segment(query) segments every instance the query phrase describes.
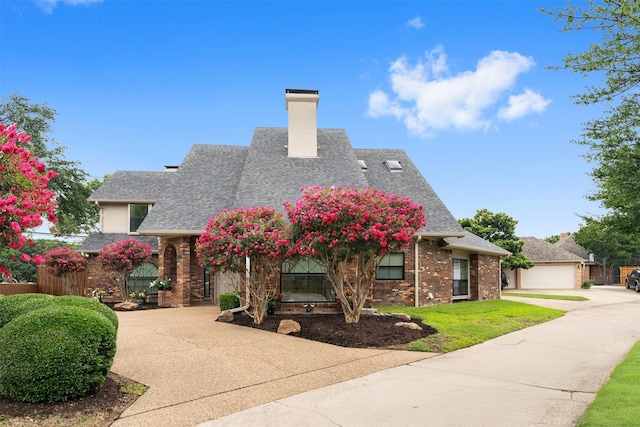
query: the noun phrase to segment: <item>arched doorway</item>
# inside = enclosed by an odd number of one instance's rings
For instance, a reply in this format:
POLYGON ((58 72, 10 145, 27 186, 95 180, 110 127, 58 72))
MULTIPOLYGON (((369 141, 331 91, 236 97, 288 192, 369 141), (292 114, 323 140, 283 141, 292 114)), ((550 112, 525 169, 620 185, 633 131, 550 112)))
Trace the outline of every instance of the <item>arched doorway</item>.
POLYGON ((173 245, 169 245, 165 248, 164 255, 164 264, 163 262, 164 272, 165 276, 172 280, 170 281, 175 284, 177 277, 177 253, 175 248, 173 245))

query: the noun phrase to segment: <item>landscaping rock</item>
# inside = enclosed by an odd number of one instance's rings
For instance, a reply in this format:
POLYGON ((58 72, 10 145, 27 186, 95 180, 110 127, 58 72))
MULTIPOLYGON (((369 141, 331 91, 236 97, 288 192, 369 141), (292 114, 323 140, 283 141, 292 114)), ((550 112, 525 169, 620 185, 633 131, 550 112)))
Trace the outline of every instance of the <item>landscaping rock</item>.
POLYGON ((216 321, 228 323, 231 323, 234 319, 234 315, 231 311, 227 310, 226 310, 222 312, 221 312, 219 316, 217 317, 216 321))
POLYGON ((287 335, 293 332, 298 332, 302 329, 299 323, 293 320, 289 319, 285 319, 280 322, 280 323, 277 330, 277 333, 287 335))
POLYGON ((398 322, 393 325, 397 327, 402 327, 415 330, 422 330, 422 327, 417 324, 413 322, 398 322))
POLYGON ((136 303, 128 301, 118 303, 114 305, 114 309, 118 309, 127 311, 130 310, 134 310, 138 309, 139 305, 136 303))
POLYGON ((391 313, 390 316, 403 320, 407 322, 411 320, 411 318, 408 314, 402 313, 391 313))

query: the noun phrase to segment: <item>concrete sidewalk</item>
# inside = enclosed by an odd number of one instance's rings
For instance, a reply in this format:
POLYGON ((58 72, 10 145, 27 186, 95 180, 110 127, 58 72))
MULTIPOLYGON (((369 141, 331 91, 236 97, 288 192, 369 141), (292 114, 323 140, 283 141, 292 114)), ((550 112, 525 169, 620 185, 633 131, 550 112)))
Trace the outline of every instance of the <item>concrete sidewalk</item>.
POLYGON ((258 426, 465 426, 573 426, 616 366, 640 337, 640 294, 619 287, 595 287, 589 290, 558 291, 550 290, 542 293, 587 295, 590 301, 576 302, 534 299, 517 299, 529 303, 572 310, 562 318, 503 336, 469 348, 385 370, 269 403, 201 424, 207 427, 247 425, 258 426))
POLYGON ((219 313, 218 306, 205 306, 126 312, 117 312, 120 322, 117 345, 117 353, 111 371, 146 385, 150 388, 113 423, 113 427, 136 426, 189 426, 293 395, 434 356, 436 354, 401 351, 345 348, 214 321, 219 313))

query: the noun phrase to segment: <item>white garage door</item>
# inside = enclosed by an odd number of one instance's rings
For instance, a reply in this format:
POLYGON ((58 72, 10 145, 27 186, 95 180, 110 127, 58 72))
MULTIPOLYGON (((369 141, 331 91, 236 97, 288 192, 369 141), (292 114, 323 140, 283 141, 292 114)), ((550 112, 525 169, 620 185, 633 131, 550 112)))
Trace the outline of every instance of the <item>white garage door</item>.
POLYGON ((574 265, 538 265, 526 270, 522 270, 521 275, 521 289, 546 289, 575 288, 576 280, 575 276, 576 270, 574 265))

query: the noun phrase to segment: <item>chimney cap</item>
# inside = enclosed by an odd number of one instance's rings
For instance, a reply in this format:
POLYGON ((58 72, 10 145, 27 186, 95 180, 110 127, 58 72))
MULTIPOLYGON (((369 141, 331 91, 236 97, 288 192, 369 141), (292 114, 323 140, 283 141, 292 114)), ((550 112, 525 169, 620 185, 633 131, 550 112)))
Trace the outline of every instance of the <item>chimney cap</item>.
POLYGON ((285 94, 309 94, 318 95, 319 91, 317 90, 303 89, 290 89, 289 88, 285 89, 285 94))

